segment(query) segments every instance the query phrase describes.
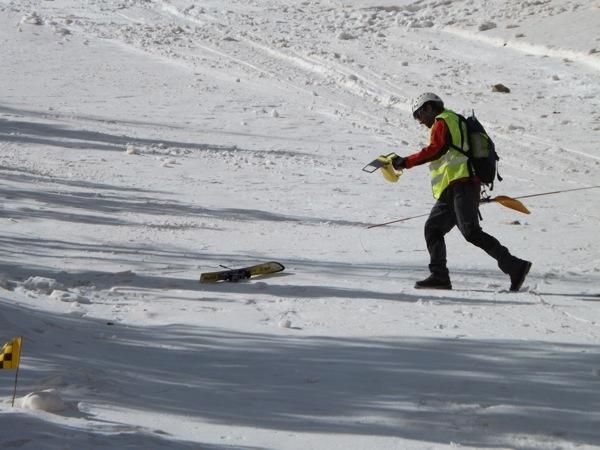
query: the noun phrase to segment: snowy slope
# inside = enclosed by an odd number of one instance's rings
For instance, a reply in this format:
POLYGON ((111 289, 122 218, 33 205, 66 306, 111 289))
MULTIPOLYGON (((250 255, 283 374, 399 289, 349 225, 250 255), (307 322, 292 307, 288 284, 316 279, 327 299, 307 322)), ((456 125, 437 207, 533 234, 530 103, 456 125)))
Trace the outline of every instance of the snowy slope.
POLYGON ((534 266, 521 293, 507 293, 509 282, 491 260, 453 231, 447 239, 453 292, 416 291, 411 286, 428 272, 422 218, 369 230, 367 225, 426 213, 432 204, 426 167, 406 171, 396 185, 359 170, 379 153, 413 153, 427 141, 427 130, 410 118, 409 100, 422 91, 434 90, 456 111, 468 113, 473 107, 497 143, 504 180, 493 193, 517 196, 596 185, 600 158, 600 4, 596 1, 428 1, 322 0, 318 1, 0 0, 0 197, 1 201, 0 344, 19 334, 25 339, 15 409, 11 405, 14 371, 0 371, 0 447, 31 449, 452 449, 600 449, 600 356, 600 240, 600 188, 523 199, 533 214, 525 216, 497 205, 482 206, 484 228, 534 266), (280 275, 236 284, 200 285, 200 272, 246 265, 259 260, 280 260, 287 268, 280 275), (491 91, 498 82, 510 88, 508 95, 491 91))

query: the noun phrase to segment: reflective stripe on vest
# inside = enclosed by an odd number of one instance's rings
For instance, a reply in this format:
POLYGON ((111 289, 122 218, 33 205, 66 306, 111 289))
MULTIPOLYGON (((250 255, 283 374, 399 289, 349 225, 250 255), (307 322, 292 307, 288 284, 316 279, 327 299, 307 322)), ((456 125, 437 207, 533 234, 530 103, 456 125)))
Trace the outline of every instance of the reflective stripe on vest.
MULTIPOLYGON (((429 164, 432 190, 435 199, 439 199, 444 190, 448 187, 451 182, 463 178, 469 178, 468 157, 453 148, 449 148, 447 152, 439 158, 429 164)), ((461 144, 461 139, 460 124, 458 116, 450 110, 446 110, 437 116, 434 120, 444 120, 449 130, 453 145, 467 150, 466 130, 463 124, 463 134, 465 137, 465 142, 461 144)))

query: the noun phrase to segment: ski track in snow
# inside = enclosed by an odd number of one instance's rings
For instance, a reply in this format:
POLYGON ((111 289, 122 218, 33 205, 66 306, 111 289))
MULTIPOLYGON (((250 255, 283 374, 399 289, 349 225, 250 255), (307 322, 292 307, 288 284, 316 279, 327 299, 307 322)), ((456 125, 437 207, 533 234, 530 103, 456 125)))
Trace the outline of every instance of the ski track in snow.
MULTIPOLYGON (((323 60, 317 60, 315 56, 299 55, 293 51, 284 52, 272 46, 261 44, 264 40, 252 33, 244 32, 242 36, 236 36, 237 43, 242 43, 257 50, 264 55, 272 57, 274 61, 268 61, 262 66, 257 66, 228 54, 224 51, 220 51, 203 46, 203 49, 217 53, 223 57, 250 68, 260 73, 268 73, 272 78, 297 90, 303 91, 310 96, 314 92, 297 84, 291 83, 287 80, 308 78, 312 74, 326 80, 344 80, 332 82, 336 89, 342 89, 360 97, 369 97, 376 98, 380 96, 395 97, 397 93, 382 88, 369 79, 356 77, 348 68, 330 63, 323 60), (293 68, 301 69, 299 73, 292 75, 284 73, 290 69, 286 69, 283 64, 289 63, 294 73, 298 71, 293 68), (272 64, 275 69, 268 69, 272 64), (347 82, 351 77, 353 77, 351 82, 347 82)), ((381 121, 375 114, 365 111, 358 110, 347 104, 337 102, 330 93, 329 102, 337 107, 341 107, 347 110, 352 110, 352 114, 360 114, 372 123, 381 121)), ((180 11, 172 5, 168 5, 162 2, 163 10, 174 17, 202 25, 209 23, 190 16, 180 11)), ((209 16, 213 23, 227 31, 227 26, 218 23, 216 18, 209 16)), ((223 31, 219 33, 223 38, 227 36, 227 32, 223 31)))
POLYGON ((500 48, 507 47, 518 51, 524 54, 544 57, 548 57, 566 60, 571 60, 588 65, 593 69, 600 71, 600 59, 596 56, 573 51, 557 49, 552 49, 542 45, 532 45, 527 43, 491 37, 484 35, 452 27, 446 27, 444 31, 468 40, 480 41, 486 44, 500 48))

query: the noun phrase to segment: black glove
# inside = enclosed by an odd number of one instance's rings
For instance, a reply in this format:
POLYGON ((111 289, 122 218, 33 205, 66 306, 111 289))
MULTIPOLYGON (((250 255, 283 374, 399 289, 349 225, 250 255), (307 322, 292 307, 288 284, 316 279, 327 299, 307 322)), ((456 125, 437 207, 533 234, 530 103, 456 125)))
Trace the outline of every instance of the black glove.
POLYGON ((391 158, 392 164, 392 165, 396 170, 400 170, 405 168, 405 163, 406 159, 407 158, 396 155, 391 158))

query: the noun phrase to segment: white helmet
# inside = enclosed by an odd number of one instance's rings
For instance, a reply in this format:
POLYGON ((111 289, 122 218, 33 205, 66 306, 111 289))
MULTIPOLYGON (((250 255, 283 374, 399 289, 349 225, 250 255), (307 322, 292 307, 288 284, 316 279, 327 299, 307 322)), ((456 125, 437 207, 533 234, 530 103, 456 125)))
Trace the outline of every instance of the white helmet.
POLYGON ((413 116, 418 109, 422 107, 425 103, 430 102, 434 102, 439 103, 443 105, 443 101, 439 96, 435 94, 430 92, 426 92, 413 99, 412 104, 412 110, 413 116))

